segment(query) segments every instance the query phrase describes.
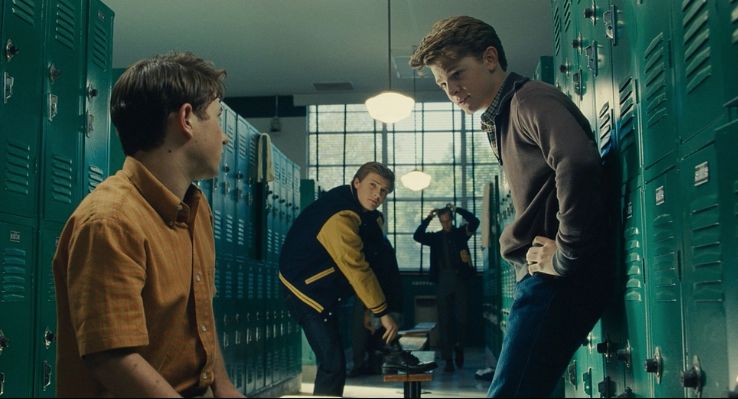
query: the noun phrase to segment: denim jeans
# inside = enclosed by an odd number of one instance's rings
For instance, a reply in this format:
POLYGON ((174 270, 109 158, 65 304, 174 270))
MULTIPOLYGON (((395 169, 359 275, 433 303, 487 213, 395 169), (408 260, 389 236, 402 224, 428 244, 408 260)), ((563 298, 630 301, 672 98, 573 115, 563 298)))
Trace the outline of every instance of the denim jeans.
POLYGON ((487 393, 487 397, 546 397, 551 395, 574 353, 581 346, 601 315, 610 296, 609 283, 603 276, 586 278, 578 277, 555 278, 547 275, 537 274, 533 276, 527 276, 516 285, 514 299, 494 377, 487 393))
POLYGON ((317 368, 314 387, 314 396, 342 396, 346 378, 346 364, 344 351, 339 334, 339 324, 335 314, 329 316, 311 312, 297 313, 292 311, 291 301, 298 300, 289 294, 287 301, 288 307, 302 328, 307 340, 316 356, 317 368))

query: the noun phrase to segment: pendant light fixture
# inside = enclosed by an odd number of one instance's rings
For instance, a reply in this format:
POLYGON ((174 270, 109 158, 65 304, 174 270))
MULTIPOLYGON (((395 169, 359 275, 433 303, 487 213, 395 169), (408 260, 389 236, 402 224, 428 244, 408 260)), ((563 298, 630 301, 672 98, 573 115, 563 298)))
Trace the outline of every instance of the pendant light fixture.
MULTIPOLYGON (((422 167, 419 169, 417 165, 417 116, 414 116, 414 153, 415 169, 401 176, 400 180, 405 187, 413 191, 420 191, 426 188, 430 185, 431 179, 430 175, 422 171, 422 167)), ((416 77, 417 71, 413 70, 413 97, 416 97, 416 77)), ((421 140, 421 148, 423 148, 424 144, 423 140, 421 140)), ((423 156, 423 150, 421 150, 421 159, 423 156)))
POLYGON ((371 117, 381 122, 388 124, 397 122, 409 116, 415 103, 414 99, 399 93, 392 91, 391 64, 391 11, 390 0, 387 0, 388 30, 388 90, 366 100, 365 104, 371 117))

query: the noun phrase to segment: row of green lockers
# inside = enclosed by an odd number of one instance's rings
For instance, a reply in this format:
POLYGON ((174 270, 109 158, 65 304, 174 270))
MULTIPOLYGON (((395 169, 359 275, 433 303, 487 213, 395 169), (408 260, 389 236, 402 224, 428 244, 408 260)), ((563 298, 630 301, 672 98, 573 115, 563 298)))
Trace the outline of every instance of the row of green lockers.
MULTIPOLYGON (((4 57, 0 57, 0 71, 3 81, 3 100, 0 104, 0 141, 4 147, 0 153, 0 203, 0 358, 0 396, 55 396, 55 294, 51 263, 59 233, 70 213, 87 193, 122 166, 123 156, 119 141, 111 128, 108 107, 113 76, 112 55, 113 12, 99 0, 2 0, 1 28, 4 57)), ((299 168, 277 149, 271 147, 274 181, 258 181, 256 164, 259 133, 241 117, 225 106, 221 122, 230 142, 225 148, 219 177, 198 183, 211 203, 214 215, 217 261, 215 312, 222 348, 231 379, 244 393, 257 394, 297 375, 300 369, 300 333, 281 304, 276 277, 278 250, 290 224, 299 211, 299 168)))
MULTIPOLYGON (((619 224, 612 237, 618 244, 619 295, 616 307, 609 309, 572 360, 563 378, 566 397, 620 396, 651 397, 738 396, 738 254, 738 162, 734 155, 738 140, 738 0, 553 0, 553 70, 555 85, 570 96, 588 119, 606 165, 609 183, 619 201, 619 224)), ((486 347, 495 354, 499 349, 514 283, 511 271, 492 249, 488 253, 492 267, 485 274, 485 286, 495 287, 485 296, 485 314, 489 315, 486 347)), ((510 220, 509 198, 502 182, 497 187, 496 224, 492 221, 493 237, 510 220)))

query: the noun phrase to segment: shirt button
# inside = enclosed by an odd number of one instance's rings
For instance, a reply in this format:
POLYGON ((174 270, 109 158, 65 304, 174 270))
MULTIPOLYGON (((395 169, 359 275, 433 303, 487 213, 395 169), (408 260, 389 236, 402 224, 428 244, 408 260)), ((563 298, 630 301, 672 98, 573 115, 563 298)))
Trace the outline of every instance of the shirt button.
POLYGON ((197 273, 195 277, 195 281, 198 282, 202 281, 201 280, 201 274, 199 273, 197 273))
POLYGON ((202 326, 201 324, 201 329, 203 332, 207 332, 207 327, 204 323, 202 326))
POLYGON ((326 322, 329 320, 326 318, 324 318, 323 321, 326 322))
POLYGON ((330 312, 327 314, 330 316, 332 316, 332 313, 330 312))
POLYGON ((343 301, 341 300, 343 299, 339 297, 337 300, 339 302, 343 301))

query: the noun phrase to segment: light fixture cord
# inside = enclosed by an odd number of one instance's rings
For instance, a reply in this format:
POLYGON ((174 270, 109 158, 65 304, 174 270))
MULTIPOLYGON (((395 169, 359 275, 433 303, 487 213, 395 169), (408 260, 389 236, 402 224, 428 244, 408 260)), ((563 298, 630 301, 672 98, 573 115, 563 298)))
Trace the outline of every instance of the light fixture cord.
MULTIPOLYGON (((418 169, 417 146, 417 112, 416 114, 417 100, 413 107, 414 131, 413 130, 414 138, 414 165, 416 170, 418 169)), ((416 72, 417 71, 413 70, 413 98, 416 99, 416 72)))
POLYGON ((389 92, 392 88, 391 69, 391 8, 390 1, 392 0, 387 0, 387 4, 388 26, 388 80, 389 92))

